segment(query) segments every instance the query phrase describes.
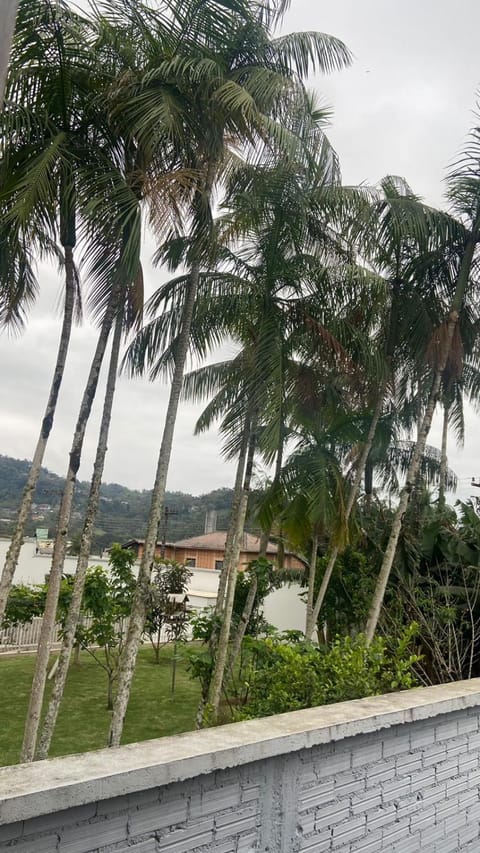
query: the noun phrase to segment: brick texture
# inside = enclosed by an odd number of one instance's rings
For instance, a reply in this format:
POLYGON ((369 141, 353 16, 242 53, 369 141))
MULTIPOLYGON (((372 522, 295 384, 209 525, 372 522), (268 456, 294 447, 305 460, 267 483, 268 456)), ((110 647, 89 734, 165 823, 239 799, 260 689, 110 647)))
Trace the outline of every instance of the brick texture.
POLYGON ((411 722, 306 750, 256 762, 235 769, 221 770, 187 781, 44 816, 0 828, 0 853, 151 853, 323 853, 416 853, 443 853, 480 850, 480 709, 465 709, 424 721, 411 722))

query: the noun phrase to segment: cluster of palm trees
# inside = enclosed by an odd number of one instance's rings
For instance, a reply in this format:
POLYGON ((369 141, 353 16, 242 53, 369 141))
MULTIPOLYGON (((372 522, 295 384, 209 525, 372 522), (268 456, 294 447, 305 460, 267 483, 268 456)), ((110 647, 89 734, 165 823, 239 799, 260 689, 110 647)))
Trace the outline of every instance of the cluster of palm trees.
POLYGON ((20 0, 1 123, 0 188, 0 322, 21 327, 38 290, 35 262, 40 256, 58 260, 65 282, 64 313, 55 369, 29 476, 0 583, 0 620, 16 568, 38 476, 53 422, 73 325, 85 298, 99 332, 69 454, 22 751, 24 762, 48 755, 79 620, 123 341, 128 342, 123 365, 133 375, 169 378, 170 389, 140 569, 117 685, 108 744, 119 745, 144 622, 146 602, 164 499, 176 417, 181 397, 208 401, 197 431, 219 421, 224 453, 237 460, 233 505, 216 608, 218 630, 211 643, 214 662, 208 703, 217 717, 227 662, 237 655, 255 598, 255 577, 238 630, 232 631, 232 612, 240 548, 255 460, 261 458, 273 473, 257 508, 264 556, 270 535, 296 543, 310 558, 305 635, 312 638, 336 561, 349 536, 363 483, 369 500, 375 475, 390 483, 403 465, 405 475, 366 630, 369 642, 374 636, 407 505, 419 479, 436 470, 443 504, 447 480, 446 437, 449 422, 461 428, 463 397, 479 397, 476 283, 480 229, 480 131, 475 130, 447 182, 451 213, 429 209, 400 178, 388 177, 374 187, 343 187, 338 161, 324 130, 328 116, 303 83, 310 71, 341 69, 352 61, 343 42, 318 32, 276 34, 289 0, 158 0, 154 3, 104 2, 82 15, 63 0, 20 0), (43 721, 41 712, 76 479, 86 429, 103 363, 109 351, 108 381, 72 599, 51 698, 43 721), (140 251, 147 226, 156 238, 155 261, 175 274, 144 306, 140 251), (445 438, 440 465, 426 444, 432 419, 439 404, 445 413, 445 438), (234 341, 236 354, 228 361, 205 364, 208 354, 224 341, 234 341), (318 595, 314 584, 319 550, 329 554, 318 595), (200 362, 198 369, 185 374, 188 355, 200 362))

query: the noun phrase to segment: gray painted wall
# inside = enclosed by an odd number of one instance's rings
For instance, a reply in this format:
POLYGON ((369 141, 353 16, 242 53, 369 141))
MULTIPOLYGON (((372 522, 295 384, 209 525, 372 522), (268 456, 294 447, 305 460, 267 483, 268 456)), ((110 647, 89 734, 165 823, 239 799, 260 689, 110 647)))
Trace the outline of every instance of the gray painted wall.
POLYGON ((334 851, 341 853, 388 851, 434 853, 480 849, 480 685, 477 681, 352 702, 158 741, 0 771, 0 853, 185 853, 189 851, 225 853, 284 853, 334 851))

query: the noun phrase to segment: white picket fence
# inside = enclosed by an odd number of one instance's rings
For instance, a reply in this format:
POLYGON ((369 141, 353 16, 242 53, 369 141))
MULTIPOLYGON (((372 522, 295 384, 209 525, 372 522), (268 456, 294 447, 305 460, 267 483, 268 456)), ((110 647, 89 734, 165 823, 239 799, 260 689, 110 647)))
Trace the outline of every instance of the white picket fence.
MULTIPOLYGON (((14 625, 7 628, 0 629, 0 652, 7 651, 35 649, 37 647, 43 618, 41 617, 34 617, 30 623, 14 625)), ((60 646, 60 636, 61 626, 57 623, 51 632, 50 640, 52 647, 60 646)))
MULTIPOLYGON (((0 653, 7 652, 35 650, 37 649, 43 617, 34 617, 30 623, 25 624, 13 625, 7 628, 0 629, 0 653)), ((61 624, 56 624, 53 629, 50 638, 50 642, 52 650, 58 649, 61 645, 61 624)), ((164 626, 161 631, 161 643, 167 642, 169 638, 167 628, 164 626)), ((89 627, 89 618, 84 616, 82 623, 84 627, 89 627)), ((187 626, 187 639, 191 639, 191 626, 187 626)), ((122 630, 126 630, 125 624, 122 630)))

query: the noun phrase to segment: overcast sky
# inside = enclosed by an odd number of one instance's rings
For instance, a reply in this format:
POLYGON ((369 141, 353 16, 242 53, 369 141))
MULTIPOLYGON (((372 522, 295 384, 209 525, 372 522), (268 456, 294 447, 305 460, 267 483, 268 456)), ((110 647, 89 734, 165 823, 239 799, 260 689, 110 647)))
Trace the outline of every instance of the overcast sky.
MULTIPOLYGON (((344 183, 375 182, 388 173, 404 176, 415 191, 433 205, 441 205, 445 170, 461 146, 472 120, 480 74, 478 43, 480 8, 476 0, 462 0, 457 5, 448 0, 338 0, 328 3, 317 0, 293 0, 283 30, 323 30, 343 39, 355 55, 352 68, 327 78, 316 78, 310 83, 334 110, 329 136, 340 157, 344 183)), ((42 267, 39 272, 42 294, 21 337, 0 334, 1 393, 0 426, 0 453, 21 458, 31 458, 50 380, 59 333, 61 281, 55 268, 42 267)), ((104 479, 137 488, 151 488, 168 392, 167 387, 120 378, 104 479)), ((232 484, 233 468, 222 461, 216 432, 193 438, 194 423, 200 410, 184 404, 179 414, 168 487, 197 494, 232 484)), ((56 419, 45 460, 46 466, 60 475, 65 472, 70 439, 96 334, 88 324, 75 329, 56 419)), ((460 478, 459 497, 470 496, 469 478, 480 473, 480 419, 468 412, 466 446, 461 450, 450 447, 450 463, 460 478)), ((80 477, 89 480, 99 417, 98 405, 88 431, 80 477)), ((145 250, 146 290, 150 294, 164 277, 148 263, 154 242, 148 241, 145 250)), ((430 442, 439 445, 439 431, 435 425, 430 442)))

